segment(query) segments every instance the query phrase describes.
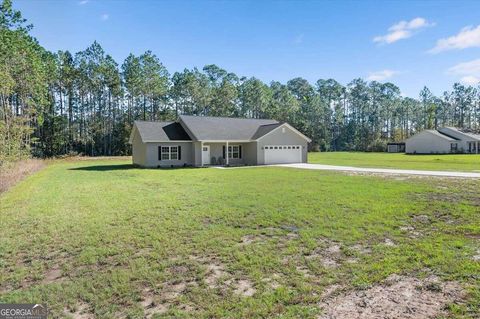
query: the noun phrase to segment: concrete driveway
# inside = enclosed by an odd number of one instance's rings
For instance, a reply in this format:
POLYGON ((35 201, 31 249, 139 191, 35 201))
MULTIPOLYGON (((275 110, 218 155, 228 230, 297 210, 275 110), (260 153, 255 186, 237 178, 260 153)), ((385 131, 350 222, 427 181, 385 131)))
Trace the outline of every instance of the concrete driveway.
POLYGON ((359 172, 371 173, 390 174, 415 175, 430 176, 447 177, 476 178, 480 178, 480 173, 466 172, 440 171, 413 170, 397 169, 375 168, 364 168, 344 166, 338 166, 318 164, 299 163, 297 164, 283 164, 271 165, 273 166, 295 168, 303 169, 336 171, 359 172))

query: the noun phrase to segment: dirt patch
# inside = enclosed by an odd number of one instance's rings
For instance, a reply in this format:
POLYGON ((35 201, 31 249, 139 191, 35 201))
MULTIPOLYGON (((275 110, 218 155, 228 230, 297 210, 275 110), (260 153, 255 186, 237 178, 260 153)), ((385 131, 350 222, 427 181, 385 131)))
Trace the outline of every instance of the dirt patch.
POLYGON ((164 313, 169 310, 168 309, 169 305, 163 303, 159 300, 160 298, 153 290, 149 289, 145 289, 142 293, 142 299, 141 303, 140 303, 144 310, 144 314, 146 318, 150 318, 155 314, 159 314, 164 313))
POLYGON ((146 288, 142 291, 142 300, 140 303, 144 310, 145 318, 151 318, 155 314, 161 314, 167 312, 172 305, 177 306, 182 309, 190 309, 189 305, 180 304, 178 300, 182 294, 185 294, 192 287, 197 286, 197 283, 193 281, 181 281, 183 282, 171 283, 166 283, 160 286, 156 289, 146 288))
POLYGON ((256 291, 252 282, 245 278, 239 279, 233 278, 232 274, 226 271, 224 264, 214 256, 207 257, 201 258, 192 256, 191 258, 201 263, 206 269, 204 279, 205 284, 211 289, 219 289, 222 291, 233 290, 233 294, 234 293, 241 296, 248 297, 252 296, 256 291))
POLYGON ((57 282, 62 281, 63 277, 62 275, 62 271, 58 266, 54 266, 45 273, 43 283, 47 284, 57 282))
POLYGON ((384 245, 387 246, 392 247, 396 246, 396 245, 393 240, 389 239, 391 238, 386 238, 384 241, 384 245))
POLYGON ((320 303, 323 313, 317 318, 322 319, 356 319, 360 318, 377 319, 406 319, 410 318, 421 319, 433 318, 443 314, 445 305, 451 303, 460 301, 463 296, 463 292, 459 284, 452 282, 441 282, 438 278, 432 277, 422 280, 410 277, 392 275, 381 284, 375 286, 367 290, 349 292, 335 296, 329 295, 320 303))
POLYGON ((246 297, 249 297, 254 295, 256 291, 251 281, 247 279, 242 279, 238 280, 235 280, 231 285, 235 294, 246 297))
POLYGON ((266 227, 261 229, 259 233, 255 234, 251 234, 245 235, 240 239, 239 245, 249 245, 264 242, 270 240, 276 240, 279 247, 285 247, 290 240, 294 240, 300 237, 298 233, 299 228, 295 226, 283 226, 281 227, 266 227))
POLYGON ((264 278, 263 277, 262 282, 266 284, 267 287, 274 290, 282 286, 280 284, 279 282, 281 278, 281 275, 277 273, 275 273, 271 275, 271 277, 264 278))
POLYGON ((89 312, 89 308, 88 304, 82 302, 75 307, 75 309, 70 309, 66 308, 65 307, 64 312, 67 318, 80 319, 93 319, 96 317, 91 313, 89 312))
POLYGON ((341 264, 345 257, 342 252, 341 245, 335 242, 328 240, 321 240, 318 247, 304 257, 308 260, 312 260, 319 261, 323 267, 328 268, 333 268, 337 267, 341 264))
POLYGON ((213 289, 218 287, 218 283, 222 280, 221 279, 227 276, 227 274, 224 269, 224 267, 221 263, 217 262, 213 262, 206 264, 207 272, 205 277, 204 280, 208 287, 212 288, 213 289))
POLYGON ((471 258, 475 261, 480 261, 480 249, 477 249, 476 254, 471 258))

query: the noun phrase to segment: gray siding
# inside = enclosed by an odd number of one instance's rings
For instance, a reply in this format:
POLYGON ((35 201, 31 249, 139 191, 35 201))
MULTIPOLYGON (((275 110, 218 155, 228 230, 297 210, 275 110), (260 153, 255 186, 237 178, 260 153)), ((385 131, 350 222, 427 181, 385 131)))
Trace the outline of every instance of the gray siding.
POLYGON ((201 146, 201 142, 193 142, 193 150, 194 166, 200 167, 201 165, 202 167, 201 157, 201 153, 202 151, 201 146))
MULTIPOLYGON (((457 141, 450 141, 434 134, 432 134, 427 131, 423 131, 411 137, 405 141, 406 147, 406 153, 411 154, 417 153, 420 154, 446 153, 451 153, 451 142, 455 143, 457 141)), ((460 142, 458 146, 460 147, 460 142)))
POLYGON ((306 140, 288 127, 284 127, 280 127, 257 140, 257 165, 264 165, 264 152, 263 147, 266 145, 302 145, 302 162, 307 163, 308 144, 307 140, 306 140), (283 128, 285 128, 284 132, 283 128))
POLYGON ((255 141, 253 142, 244 144, 244 149, 242 153, 244 153, 242 155, 244 159, 244 163, 247 165, 257 165, 257 142, 255 141))
POLYGON ((145 166, 146 166, 146 147, 145 143, 143 143, 137 129, 135 127, 135 130, 133 134, 132 147, 132 160, 134 165, 145 166))
POLYGON ((146 144, 146 155, 147 161, 145 166, 150 167, 160 167, 181 166, 187 165, 190 166, 194 166, 193 143, 191 142, 160 142, 156 143, 150 142, 146 144), (159 146, 181 146, 181 160, 159 160, 159 146))

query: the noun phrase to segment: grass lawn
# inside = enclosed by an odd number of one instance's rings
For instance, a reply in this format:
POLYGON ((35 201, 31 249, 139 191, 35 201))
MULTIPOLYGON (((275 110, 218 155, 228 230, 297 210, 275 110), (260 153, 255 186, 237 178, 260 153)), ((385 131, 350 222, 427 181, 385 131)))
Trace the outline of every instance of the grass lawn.
POLYGON ((429 170, 458 171, 473 171, 480 172, 480 154, 457 154, 435 155, 408 155, 401 153, 376 153, 354 152, 316 152, 307 154, 309 163, 314 163, 330 165, 365 167, 390 168, 406 169, 429 170))
MULTIPOLYGON (((401 277, 390 293, 408 284, 416 286, 411 292, 420 296, 435 296, 448 289, 446 283, 453 285, 462 302, 442 298, 442 316, 454 318, 478 318, 480 314, 480 200, 478 194, 480 182, 475 180, 412 178, 388 178, 377 176, 351 176, 341 173, 268 167, 227 170, 213 169, 134 169, 128 160, 84 160, 80 161, 58 161, 20 183, 0 196, 0 302, 19 302, 46 303, 54 317, 91 318, 144 318, 316 318, 329 308, 323 301, 331 292, 335 302, 342 303, 354 290, 373 296, 393 273, 401 277), (423 285, 432 275, 439 280, 423 285)), ((311 154, 312 161, 341 164, 329 154, 311 154)), ((345 157, 344 164, 373 163, 365 157, 362 162, 347 161, 349 154, 339 153, 345 157)), ((428 158, 385 154, 383 158, 428 158)), ((434 160, 420 168, 435 168, 434 160)), ((360 158, 379 154, 352 154, 360 158)), ((469 160, 475 157, 458 156, 469 160)), ((421 306, 410 311, 421 311, 421 306)))

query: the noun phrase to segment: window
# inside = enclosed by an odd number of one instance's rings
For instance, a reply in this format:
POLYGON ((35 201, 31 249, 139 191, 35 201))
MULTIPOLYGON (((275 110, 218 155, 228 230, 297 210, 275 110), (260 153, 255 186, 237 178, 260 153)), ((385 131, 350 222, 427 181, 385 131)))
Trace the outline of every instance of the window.
POLYGON ((240 146, 238 145, 233 145, 228 147, 228 157, 230 158, 237 159, 241 158, 240 151, 240 146))
POLYGON ((177 146, 174 146, 170 147, 170 160, 178 160, 178 150, 177 146))
POLYGON ((169 160, 170 158, 170 147, 163 147, 162 145, 161 150, 161 160, 169 160))
POLYGON ((208 151, 208 147, 203 147, 203 151, 206 151, 204 152, 208 151))
POLYGON ((162 146, 160 147, 159 148, 159 160, 180 160, 181 158, 181 150, 180 146, 162 146))
POLYGON ((456 152, 458 148, 458 144, 456 143, 451 143, 451 152, 456 152))

